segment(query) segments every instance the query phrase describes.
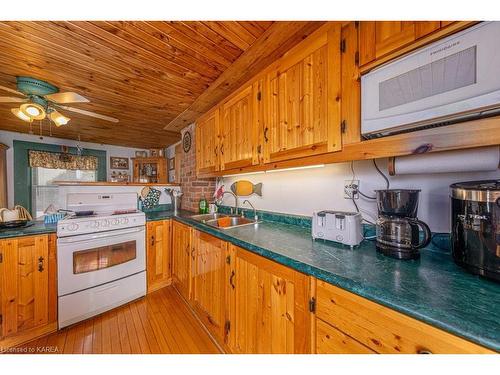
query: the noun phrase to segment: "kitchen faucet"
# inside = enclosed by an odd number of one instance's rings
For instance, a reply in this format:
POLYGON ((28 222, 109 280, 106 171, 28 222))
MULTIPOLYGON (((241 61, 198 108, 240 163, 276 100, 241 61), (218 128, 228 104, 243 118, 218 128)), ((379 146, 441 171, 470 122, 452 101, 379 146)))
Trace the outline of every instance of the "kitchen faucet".
MULTIPOLYGON (((236 195, 233 192, 229 191, 224 191, 222 194, 222 198, 223 198, 225 194, 229 194, 233 196, 235 199, 235 204, 234 206, 235 214, 238 215, 238 199, 236 195)), ((231 214, 233 214, 233 208, 231 208, 231 214)))
MULTIPOLYGON (((258 216, 256 212, 256 210, 252 203, 248 200, 245 200, 242 205, 245 205, 243 204, 248 203, 250 205, 254 212, 254 220, 256 221, 258 220, 258 216)), ((242 211, 242 215, 243 217, 243 213, 242 211)))

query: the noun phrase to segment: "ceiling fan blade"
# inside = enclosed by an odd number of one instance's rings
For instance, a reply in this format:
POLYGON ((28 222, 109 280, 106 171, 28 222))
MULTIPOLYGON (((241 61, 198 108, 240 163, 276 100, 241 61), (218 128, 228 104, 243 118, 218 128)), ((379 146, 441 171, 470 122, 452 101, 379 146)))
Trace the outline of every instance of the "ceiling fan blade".
POLYGON ((56 93, 47 95, 45 95, 45 98, 53 102, 58 103, 79 103, 88 102, 90 101, 86 98, 74 92, 64 92, 60 93, 56 93))
POLYGON ((20 95, 24 97, 26 96, 22 93, 16 90, 3 86, 0 85, 0 89, 14 94, 20 95))
POLYGON ((0 97, 0 102, 6 103, 9 102, 25 102, 29 99, 24 98, 12 97, 0 97))
POLYGON ((58 107, 65 110, 82 114, 108 121, 116 123, 120 121, 119 120, 115 118, 108 116, 99 114, 81 109, 70 107, 60 105, 56 106, 58 107))

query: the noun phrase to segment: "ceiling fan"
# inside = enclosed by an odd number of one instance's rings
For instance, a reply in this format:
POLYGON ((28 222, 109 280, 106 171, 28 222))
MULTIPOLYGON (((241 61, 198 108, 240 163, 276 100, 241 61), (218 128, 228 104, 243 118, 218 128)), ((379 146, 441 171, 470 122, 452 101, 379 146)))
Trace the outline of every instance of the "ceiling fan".
POLYGON ((23 121, 31 122, 34 120, 43 120, 46 116, 58 126, 66 125, 71 119, 58 112, 58 109, 77 113, 116 123, 118 119, 81 109, 65 106, 60 104, 73 103, 84 103, 90 101, 84 97, 74 92, 59 92, 59 88, 47 82, 30 77, 16 76, 17 90, 0 85, 0 89, 20 96, 22 97, 0 97, 0 103, 12 102, 13 103, 22 103, 19 108, 12 108, 11 112, 23 121))

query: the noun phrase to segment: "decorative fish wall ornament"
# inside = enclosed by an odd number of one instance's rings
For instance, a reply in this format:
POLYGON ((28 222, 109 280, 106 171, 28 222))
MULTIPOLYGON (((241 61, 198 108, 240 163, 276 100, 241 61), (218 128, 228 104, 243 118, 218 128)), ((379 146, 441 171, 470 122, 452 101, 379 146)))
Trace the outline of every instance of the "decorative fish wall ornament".
POLYGON ((245 180, 240 180, 233 183, 230 188, 233 193, 238 196, 249 196, 253 194, 257 195, 262 196, 262 188, 263 184, 262 183, 254 184, 252 182, 245 180))

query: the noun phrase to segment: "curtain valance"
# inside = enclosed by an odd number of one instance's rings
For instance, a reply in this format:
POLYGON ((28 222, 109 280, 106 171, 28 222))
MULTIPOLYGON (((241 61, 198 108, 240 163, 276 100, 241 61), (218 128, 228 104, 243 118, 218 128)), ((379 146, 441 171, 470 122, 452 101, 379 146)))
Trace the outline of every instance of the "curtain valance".
POLYGON ((29 163, 30 167, 39 167, 55 169, 82 170, 98 170, 98 158, 94 156, 81 156, 64 153, 58 153, 29 150, 29 163))

